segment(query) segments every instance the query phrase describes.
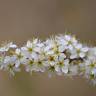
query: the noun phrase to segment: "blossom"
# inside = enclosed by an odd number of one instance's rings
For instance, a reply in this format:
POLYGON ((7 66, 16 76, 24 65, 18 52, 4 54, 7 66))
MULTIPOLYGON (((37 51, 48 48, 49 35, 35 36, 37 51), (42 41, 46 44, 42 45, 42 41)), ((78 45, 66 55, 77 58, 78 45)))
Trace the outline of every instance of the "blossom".
POLYGON ((45 63, 43 61, 44 57, 45 59, 43 51, 44 44, 39 41, 38 39, 34 39, 33 41, 28 41, 26 45, 25 46, 21 48, 22 53, 23 52, 25 58, 24 62, 25 61, 23 64, 25 65, 25 70, 28 72, 32 73, 33 71, 38 72, 36 71, 44 72, 45 68, 44 65, 45 63))
POLYGON ((96 57, 96 47, 91 47, 88 52, 88 56, 87 54, 88 59, 93 60, 94 59, 95 61, 96 57))
POLYGON ((58 62, 56 66, 55 67, 56 72, 58 73, 58 71, 60 75, 60 73, 63 74, 61 73, 67 74, 69 69, 69 60, 67 59, 65 60, 64 60, 60 61, 62 60, 58 61, 58 62))
POLYGON ((96 85, 96 47, 90 47, 82 43, 76 39, 76 37, 70 34, 66 34, 64 35, 60 35, 53 37, 49 38, 42 42, 37 38, 36 39, 28 40, 26 44, 20 47, 19 47, 15 44, 12 42, 11 42, 1 45, 0 50, 0 69, 3 70, 10 72, 10 74, 15 75, 15 73, 20 71, 22 65, 23 66, 24 66, 26 72, 32 73, 33 72, 45 72, 45 71, 51 74, 51 75, 54 74, 68 76, 83 76, 89 80, 95 85, 96 85))
POLYGON ((21 49, 17 48, 15 51, 14 55, 13 55, 16 59, 15 63, 16 67, 18 67, 25 62, 26 58, 24 55, 24 54, 21 49))
POLYGON ((85 60, 85 65, 83 66, 84 70, 84 74, 87 79, 92 80, 90 81, 94 84, 96 84, 96 60, 92 59, 94 60, 90 59, 87 59, 89 60, 85 60))
POLYGON ((90 48, 86 47, 79 43, 80 44, 77 44, 75 45, 73 50, 69 52, 71 53, 70 59, 78 58, 81 57, 79 58, 83 58, 88 55, 87 54, 87 53, 89 49, 90 48))
POLYGON ((18 46, 15 44, 12 43, 14 42, 10 42, 10 43, 2 45, 1 49, 0 47, 0 52, 5 52, 9 50, 11 48, 16 48, 18 46))
MULTIPOLYGON (((76 40, 75 36, 73 36, 65 34, 65 35, 56 36, 57 41, 62 45, 66 45, 64 46, 68 45, 66 46, 74 45, 78 43, 78 40, 76 40)), ((68 48, 68 47, 67 46, 67 48, 68 48)))
POLYGON ((16 60, 16 58, 14 56, 10 57, 11 56, 6 56, 4 59, 4 61, 1 65, 1 69, 7 70, 9 72, 13 75, 16 74, 14 73, 20 71, 20 68, 16 66, 15 62, 16 60))
POLYGON ((32 56, 26 60, 25 64, 26 68, 26 71, 31 73, 34 72, 44 72, 45 70, 45 65, 44 58, 46 58, 37 54, 36 53, 34 57, 32 56))

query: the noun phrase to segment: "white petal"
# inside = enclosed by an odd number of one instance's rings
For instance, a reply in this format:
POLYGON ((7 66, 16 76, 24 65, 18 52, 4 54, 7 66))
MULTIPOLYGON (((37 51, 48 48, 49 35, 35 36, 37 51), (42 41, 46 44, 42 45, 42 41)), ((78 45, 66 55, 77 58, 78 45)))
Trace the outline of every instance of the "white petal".
POLYGON ((72 43, 76 44, 78 42, 74 36, 72 39, 72 43))
POLYGON ((27 45, 25 45, 29 48, 32 48, 32 44, 31 41, 27 41, 27 45))
POLYGON ((16 49, 16 54, 20 54, 21 50, 20 49, 16 49))
POLYGON ((54 54, 54 51, 53 50, 49 50, 47 53, 47 55, 54 54))
POLYGON ((89 48, 87 47, 85 47, 80 50, 83 52, 88 52, 89 48))
POLYGON ((77 44, 78 45, 74 47, 76 47, 76 49, 81 49, 82 48, 82 44, 77 44))
POLYGON ((59 46, 59 50, 58 48, 59 52, 64 52, 66 48, 65 46, 59 46))
POLYGON ((28 50, 28 48, 26 47, 21 47, 21 50, 28 50))
POLYGON ((64 61, 64 65, 67 66, 69 65, 69 60, 67 59, 65 60, 64 61))
POLYGON ((62 53, 59 55, 59 60, 61 61, 65 59, 66 57, 66 55, 62 53))
POLYGON ((6 56, 4 60, 4 63, 6 63, 10 61, 10 57, 8 56, 6 56))
POLYGON ((69 44, 68 49, 73 51, 73 47, 74 46, 70 45, 69 44))
POLYGON ((57 63, 55 62, 50 62, 50 65, 53 66, 57 63))
POLYGON ((59 66, 55 66, 55 71, 60 72, 60 70, 59 66))
POLYGON ((34 52, 32 52, 31 57, 35 59, 36 60, 38 60, 38 55, 34 52))
POLYGON ((12 48, 16 48, 17 46, 18 45, 13 44, 9 46, 12 48))
POLYGON ((60 44, 64 46, 68 44, 68 42, 66 40, 62 39, 59 41, 59 45, 60 44))
POLYGON ((34 39, 33 41, 33 45, 34 44, 38 43, 38 39, 34 39))
POLYGON ((85 56, 85 53, 82 52, 78 55, 82 58, 86 57, 85 56))
POLYGON ((71 39, 71 36, 69 35, 65 35, 65 39, 68 41, 72 40, 71 39))
POLYGON ((15 67, 18 68, 20 65, 20 61, 18 59, 15 63, 15 67))
POLYGON ((1 48, 0 49, 1 52, 8 51, 10 49, 8 48, 3 47, 1 48))
POLYGON ((96 77, 96 69, 95 67, 92 71, 92 74, 95 74, 96 77))
POLYGON ((67 67, 63 67, 62 70, 62 72, 66 73, 64 74, 68 73, 68 68, 67 67))
POLYGON ((70 57, 70 59, 73 59, 78 57, 78 55, 76 54, 72 54, 70 57))
POLYGON ((41 49, 40 51, 40 47, 35 47, 34 50, 35 51, 40 53, 41 49))

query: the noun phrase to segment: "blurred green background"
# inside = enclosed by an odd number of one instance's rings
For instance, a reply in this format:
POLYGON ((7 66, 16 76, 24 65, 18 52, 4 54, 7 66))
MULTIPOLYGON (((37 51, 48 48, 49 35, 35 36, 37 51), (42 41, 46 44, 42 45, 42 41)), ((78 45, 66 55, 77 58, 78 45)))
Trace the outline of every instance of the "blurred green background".
MULTIPOLYGON (((0 0, 0 43, 7 40, 11 40, 15 42, 20 46, 27 42, 25 41, 34 37, 38 37, 43 40, 44 39, 49 37, 52 35, 60 34, 62 33, 63 34, 66 30, 71 32, 71 33, 76 35, 80 40, 91 44, 94 46, 96 45, 96 0, 0 0)), ((64 76, 58 77, 60 76, 54 76, 51 78, 48 77, 46 73, 42 74, 38 73, 34 73, 33 75, 29 75, 29 74, 23 71, 21 73, 17 73, 15 77, 9 77, 8 73, 6 72, 0 72, 0 96, 96 96, 96 87, 91 86, 85 79, 79 78, 72 79, 63 77, 64 76)))

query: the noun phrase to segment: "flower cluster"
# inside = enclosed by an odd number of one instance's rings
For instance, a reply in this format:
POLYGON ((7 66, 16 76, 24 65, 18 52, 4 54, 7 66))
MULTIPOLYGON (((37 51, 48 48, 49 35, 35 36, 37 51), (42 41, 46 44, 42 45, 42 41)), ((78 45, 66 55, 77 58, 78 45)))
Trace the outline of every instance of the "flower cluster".
POLYGON ((7 44, 2 44, 0 48, 0 69, 3 70, 10 72, 13 75, 15 75, 15 73, 21 71, 21 66, 23 66, 24 67, 26 72, 31 72, 29 73, 36 72, 48 72, 50 76, 51 75, 54 73, 54 74, 74 77, 75 76, 82 76, 86 78, 92 82, 94 84, 96 84, 96 47, 88 47, 88 46, 83 44, 73 36, 68 34, 64 34, 66 35, 59 35, 48 39, 42 42, 38 39, 29 40, 26 42, 28 43, 23 46, 19 48, 17 45, 12 42, 6 43, 7 44))

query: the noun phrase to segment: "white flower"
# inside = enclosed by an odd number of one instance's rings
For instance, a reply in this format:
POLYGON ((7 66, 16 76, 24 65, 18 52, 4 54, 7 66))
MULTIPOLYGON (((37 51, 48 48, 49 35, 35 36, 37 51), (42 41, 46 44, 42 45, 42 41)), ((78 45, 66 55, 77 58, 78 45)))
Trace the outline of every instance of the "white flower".
POLYGON ((4 58, 4 61, 1 66, 1 68, 8 71, 13 75, 16 74, 14 73, 20 71, 20 68, 16 66, 15 61, 16 61, 16 57, 12 56, 13 57, 7 56, 4 58))
POLYGON ((31 72, 32 74, 33 71, 38 72, 38 71, 43 72, 45 71, 45 65, 44 58, 46 58, 41 55, 35 54, 34 56, 30 55, 32 56, 26 60, 25 65, 26 69, 24 69, 28 72, 31 72))
POLYGON ((88 56, 88 59, 94 60, 92 59, 96 60, 96 47, 92 47, 94 48, 89 48, 88 54, 87 58, 88 56))
POLYGON ((65 46, 69 43, 67 42, 69 41, 65 40, 65 37, 61 35, 60 36, 56 36, 55 39, 58 44, 65 46))
POLYGON ((74 36, 69 35, 65 35, 64 38, 66 40, 67 44, 67 48, 72 51, 74 48, 74 46, 78 44, 78 42, 74 36))
POLYGON ((5 44, 1 45, 0 50, 0 66, 1 70, 5 70, 9 72, 13 75, 20 70, 21 65, 24 66, 26 71, 31 73, 34 72, 43 72, 47 71, 52 74, 57 73, 55 74, 62 75, 62 74, 65 76, 75 76, 82 75, 84 76, 94 84, 96 84, 96 47, 89 47, 82 44, 77 40, 74 36, 65 34, 66 35, 62 35, 56 36, 53 38, 47 39, 46 41, 42 42, 41 41, 37 39, 33 39, 32 41, 28 40, 26 44, 22 47, 18 48, 17 45, 12 42, 5 44))
POLYGON ((44 65, 43 60, 45 58, 43 50, 44 50, 43 46, 44 48, 44 44, 39 41, 38 39, 34 39, 33 41, 28 41, 26 45, 25 46, 21 48, 21 53, 23 53, 25 58, 24 62, 25 61, 23 64, 25 65, 25 69, 27 72, 31 72, 32 73, 34 71, 38 71, 43 72, 44 71, 44 67, 43 63, 44 65))
POLYGON ((16 67, 19 67, 21 63, 22 65, 24 63, 26 59, 25 55, 22 51, 22 50, 18 48, 15 50, 15 54, 12 56, 16 57, 16 62, 15 60, 16 67))
POLYGON ((70 50, 71 55, 70 58, 72 59, 81 57, 79 58, 83 58, 88 55, 87 54, 87 53, 89 49, 88 47, 83 47, 82 44, 77 44, 77 45, 73 47, 75 47, 71 52, 70 50))
POLYGON ((0 52, 5 52, 9 50, 11 48, 16 48, 18 46, 12 43, 14 42, 10 42, 10 43, 4 45, 0 48, 0 52))
POLYGON ((84 71, 85 73, 84 74, 87 79, 91 80, 91 81, 94 85, 96 82, 96 60, 92 59, 94 60, 91 59, 89 59, 85 61, 84 71))
POLYGON ((69 65, 69 60, 67 59, 62 61, 57 61, 59 62, 55 65, 55 69, 58 74, 58 72, 61 73, 67 74, 68 73, 69 65))
POLYGON ((78 45, 78 42, 75 37, 76 36, 67 35, 61 36, 63 35, 59 36, 56 36, 56 41, 57 39, 58 44, 63 45, 61 46, 65 47, 65 49, 72 51, 74 50, 74 47, 77 43, 78 45))
POLYGON ((58 44, 60 43, 54 40, 47 40, 45 43, 46 45, 44 49, 44 51, 46 55, 57 55, 55 56, 60 57, 64 59, 65 57, 66 59, 66 54, 65 56, 64 52, 66 49, 66 47, 60 44, 58 44), (47 42, 47 43, 46 44, 46 42, 47 42))
POLYGON ((21 48, 22 51, 25 54, 26 57, 29 58, 31 54, 33 56, 36 55, 38 53, 38 54, 41 54, 44 48, 43 47, 44 47, 44 44, 40 42, 40 40, 37 39, 33 39, 33 41, 27 41, 27 44, 21 48), (35 54, 36 53, 36 54, 35 54), (34 55, 33 54, 34 54, 34 55))
POLYGON ((40 52, 39 46, 40 47, 44 46, 42 45, 44 44, 40 43, 41 42, 37 39, 33 39, 33 41, 27 41, 27 43, 23 48, 22 46, 22 50, 25 50, 29 52, 30 53, 32 53, 34 51, 40 52))
POLYGON ((64 60, 64 66, 62 68, 62 72, 66 74, 68 73, 69 61, 70 60, 64 60))
POLYGON ((64 36, 65 40, 69 43, 67 44, 77 44, 78 41, 76 40, 75 36, 67 35, 64 36))

